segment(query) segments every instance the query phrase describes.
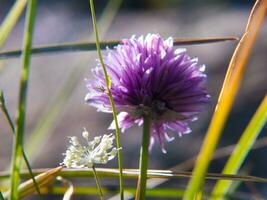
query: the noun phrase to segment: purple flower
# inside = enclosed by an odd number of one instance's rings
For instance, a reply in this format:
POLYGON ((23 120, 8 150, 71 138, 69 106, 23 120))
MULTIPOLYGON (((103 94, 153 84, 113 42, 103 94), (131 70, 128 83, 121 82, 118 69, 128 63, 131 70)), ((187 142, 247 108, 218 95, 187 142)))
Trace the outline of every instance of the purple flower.
MULTIPOLYGON (((164 153, 165 151, 163 145, 165 140, 170 141, 174 139, 167 134, 168 129, 179 134, 181 136, 190 132, 188 123, 197 119, 196 115, 203 109, 203 105, 207 103, 209 97, 205 88, 206 76, 203 72, 206 66, 198 64, 197 58, 192 59, 186 54, 186 50, 179 48, 175 50, 173 47, 173 40, 171 37, 164 41, 159 34, 148 34, 147 36, 136 37, 134 36, 130 39, 126 39, 113 50, 108 50, 108 54, 104 58, 104 62, 112 84, 110 89, 112 93, 116 107, 116 110, 120 112, 118 116, 119 125, 122 130, 122 132, 135 124, 142 125, 144 116, 150 117, 151 121, 151 137, 150 146, 151 148, 156 138, 159 142, 164 153)), ((106 85, 102 69, 99 63, 93 71, 97 81, 92 81, 86 80, 89 91, 85 98, 86 102, 91 105, 96 107, 98 111, 107 112, 111 112, 111 108, 108 96, 105 91, 106 85)), ((112 129, 115 127, 113 122, 110 127, 112 129)))

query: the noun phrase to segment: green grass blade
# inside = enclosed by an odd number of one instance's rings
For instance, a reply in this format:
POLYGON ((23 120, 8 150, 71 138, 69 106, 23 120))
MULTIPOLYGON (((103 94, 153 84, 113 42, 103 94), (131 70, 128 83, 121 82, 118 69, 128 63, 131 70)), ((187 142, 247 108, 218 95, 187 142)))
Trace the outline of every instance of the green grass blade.
MULTIPOLYGON (((32 48, 32 54, 44 54, 63 53, 69 52, 88 51, 95 51, 96 49, 96 43, 94 42, 84 42, 82 43, 68 43, 60 44, 45 46, 41 46, 32 48)), ((175 38, 174 41, 174 45, 193 45, 204 44, 220 42, 231 41, 238 40, 238 38, 234 37, 215 37, 213 38, 201 38, 181 39, 175 38)), ((6 51, 0 52, 0 59, 5 59, 17 57, 21 55, 22 51, 20 50, 9 50, 11 51, 6 51)), ((112 48, 117 45, 121 43, 121 41, 119 40, 111 40, 109 41, 100 41, 100 48, 102 49, 106 49, 106 47, 112 48)))
POLYGON ((1 191, 0 192, 0 198, 1 200, 5 200, 3 195, 1 191))
POLYGON ((0 49, 1 49, 5 42, 8 36, 15 25, 18 19, 22 13, 27 2, 27 0, 17 0, 10 11, 9 12, 3 23, 1 24, 0 31, 0 49))
POLYGON ((21 164, 22 153, 23 145, 23 139, 25 123, 26 109, 27 86, 28 82, 29 75, 29 71, 31 52, 32 37, 34 25, 35 18, 36 4, 36 0, 30 0, 27 7, 27 12, 25 25, 24 42, 24 49, 22 58, 23 64, 21 75, 19 95, 18 115, 16 132, 14 144, 13 143, 12 165, 11 188, 10 199, 15 200, 19 198, 18 190, 19 180, 19 175, 21 164))
MULTIPOLYGON (((1 91, 0 94, 0 106, 8 122, 13 134, 15 134, 15 128, 14 123, 13 123, 9 113, 6 106, 3 91, 1 91)), ((26 154, 24 150, 24 148, 22 148, 22 155, 24 159, 26 165, 31 176, 31 180, 32 179, 36 190, 40 197, 41 197, 41 195, 40 191, 33 174, 32 171, 32 169, 30 163, 27 158, 26 154)))
POLYGON ((244 34, 235 51, 230 62, 228 69, 221 91, 214 113, 205 138, 198 157, 194 171, 194 176, 190 181, 183 200, 192 200, 197 192, 201 190, 204 183, 204 178, 209 166, 211 159, 220 137, 221 133, 234 101, 235 96, 237 92, 242 79, 244 73, 245 65, 247 61, 256 38, 264 18, 266 10, 267 4, 267 0, 258 0, 252 10, 249 19, 245 34, 244 34))
POLYGON ((1 89, 0 96, 0 105, 1 109, 5 116, 11 129, 14 134, 15 134, 15 127, 13 122, 8 111, 5 103, 5 99, 3 91, 1 89))
MULTIPOLYGON (((266 122, 267 118, 267 96, 265 96, 265 97, 245 130, 237 144, 231 156, 227 162, 223 170, 224 175, 225 174, 236 174, 239 170, 251 148, 259 134, 266 122)), ((230 181, 218 181, 218 182, 215 186, 213 193, 213 195, 221 194, 220 198, 223 199, 225 194, 227 194, 227 193, 230 188, 232 182, 230 181)))
POLYGON ((106 82, 106 86, 107 94, 108 95, 112 110, 113 116, 113 117, 115 124, 116 132, 115 130, 116 135, 117 151, 118 162, 119 170, 120 193, 120 199, 124 200, 124 191, 123 172, 123 166, 121 152, 121 147, 120 134, 117 116, 117 114, 114 101, 113 98, 110 88, 110 79, 105 66, 102 56, 100 47, 100 43, 97 26, 95 12, 94 4, 93 0, 89 0, 90 3, 91 13, 93 23, 93 27, 95 35, 96 41, 96 46, 98 55, 103 71, 106 82))

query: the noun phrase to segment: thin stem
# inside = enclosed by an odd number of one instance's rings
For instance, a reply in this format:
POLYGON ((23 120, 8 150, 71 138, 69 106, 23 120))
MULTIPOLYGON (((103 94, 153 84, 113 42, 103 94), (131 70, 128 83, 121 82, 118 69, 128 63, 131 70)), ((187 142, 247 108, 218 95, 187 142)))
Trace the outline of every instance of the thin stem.
MULTIPOLYGON (((66 43, 50 45, 38 46, 32 48, 32 54, 45 54, 62 53, 69 52, 90 51, 95 51, 96 49, 96 43, 94 42, 79 42, 75 43, 66 43)), ((193 45, 197 45, 213 43, 221 42, 232 41, 238 40, 238 38, 229 36, 231 37, 222 37, 200 38, 190 38, 186 39, 180 38, 174 38, 174 43, 172 44, 176 46, 193 45)), ((0 52, 0 59, 7 59, 16 57, 20 56, 22 52, 19 48, 15 50, 11 50, 5 51, 0 52)), ((110 49, 111 48, 116 46, 122 42, 121 40, 106 40, 100 42, 100 49, 106 49, 107 45, 110 49)))
POLYGON ((150 130, 150 120, 148 117, 144 117, 143 131, 142 146, 140 150, 140 158, 139 171, 140 169, 138 180, 137 190, 135 199, 137 200, 141 200, 145 199, 146 192, 147 174, 148 165, 149 151, 150 130))
POLYGON ((99 190, 100 199, 103 200, 104 198, 103 191, 102 191, 99 179, 97 175, 97 173, 95 169, 94 164, 92 167, 94 176, 98 190, 99 190))
POLYGON ((0 96, 0 105, 1 109, 5 116, 11 129, 13 133, 14 135, 15 133, 15 127, 13 123, 9 113, 6 106, 5 101, 5 99, 3 91, 1 89, 0 96))
POLYGON ((112 94, 110 90, 111 81, 106 69, 101 52, 100 46, 100 42, 98 34, 97 26, 93 0, 90 0, 90 5, 92 17, 93 24, 96 40, 96 46, 99 59, 101 63, 105 78, 106 82, 107 92, 111 106, 114 120, 116 129, 116 140, 118 152, 118 161, 119 171, 120 193, 120 199, 123 200, 124 198, 124 194, 123 190, 124 190, 122 162, 121 149, 120 135, 118 122, 117 117, 116 109, 115 108, 115 104, 113 99, 112 94))
MULTIPOLYGON (((4 95, 2 90, 0 93, 0 106, 8 122, 13 134, 15 134, 15 127, 13 122, 8 111, 5 102, 5 100, 4 95)), ((37 192, 38 193, 40 198, 42 199, 41 193, 38 185, 33 174, 31 166, 24 150, 24 148, 22 148, 22 155, 23 157, 27 167, 30 174, 31 179, 32 179, 37 192)))
POLYGON ((18 115, 16 132, 15 136, 15 140, 13 145, 12 164, 11 173, 12 171, 11 184, 11 188, 10 199, 15 200, 19 199, 18 187, 19 183, 19 176, 21 164, 21 160, 23 153, 22 154, 23 144, 23 139, 25 124, 26 110, 26 106, 27 88, 29 76, 29 71, 31 52, 32 37, 35 18, 36 8, 36 0, 30 0, 27 6, 27 10, 25 26, 24 40, 23 49, 24 49, 22 58, 23 64, 21 75, 19 95, 18 115))

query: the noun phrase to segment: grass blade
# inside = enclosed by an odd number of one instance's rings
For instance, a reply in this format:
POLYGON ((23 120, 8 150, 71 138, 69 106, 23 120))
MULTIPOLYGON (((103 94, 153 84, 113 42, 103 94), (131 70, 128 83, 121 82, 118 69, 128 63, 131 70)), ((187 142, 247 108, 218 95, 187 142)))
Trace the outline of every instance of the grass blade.
POLYGON ((14 134, 15 134, 15 127, 13 122, 8 111, 5 103, 5 99, 3 91, 1 89, 0 96, 0 105, 1 109, 5 116, 11 129, 14 134))
MULTIPOLYGON (((148 197, 167 198, 165 197, 171 198, 175 198, 180 197, 184 194, 184 190, 182 189, 162 188, 159 188, 155 189, 148 189, 147 191, 147 195, 148 197)), ((80 187, 74 187, 72 192, 76 195, 97 195, 98 193, 98 188, 96 187, 88 187, 82 186, 84 187, 78 186, 80 187)), ((41 189, 42 193, 47 194, 52 194, 61 195, 65 194, 69 187, 65 186, 66 187, 58 186, 46 187, 44 185, 41 189)), ((115 187, 111 186, 113 187, 102 187, 104 194, 114 194, 118 192, 119 192, 119 188, 115 187)), ((136 190, 136 188, 125 188, 125 191, 129 192, 130 194, 134 194, 136 190)))
POLYGON ((63 198, 63 200, 71 200, 73 196, 74 192, 74 187, 72 183, 66 179, 63 178, 59 176, 58 175, 57 180, 58 180, 62 182, 65 187, 67 187, 65 190, 63 198))
POLYGON ((0 31, 0 49, 1 49, 5 42, 8 36, 15 25, 18 19, 22 13, 27 2, 27 0, 17 0, 10 11, 9 12, 3 23, 1 24, 0 31))
MULTIPOLYGON (((40 185, 42 187, 50 185, 55 179, 55 178, 62 169, 62 167, 59 167, 51 169, 43 172, 35 177, 36 180, 39 186, 40 185)), ((33 182, 32 179, 31 179, 24 182, 19 185, 18 190, 19 197, 20 199, 34 193, 35 191, 35 187, 33 182)), ((5 196, 9 196, 10 191, 8 191, 5 195, 5 196)))
POLYGON ((219 139, 226 120, 228 116, 241 81, 244 72, 245 66, 255 40, 265 16, 267 1, 265 0, 258 0, 252 10, 249 18, 248 23, 246 30, 233 55, 229 65, 228 69, 214 113, 210 124, 204 141, 200 152, 198 157, 196 166, 194 170, 194 176, 190 181, 184 197, 185 200, 192 200, 197 192, 201 189, 204 182, 204 178, 214 151, 217 145, 219 139))
POLYGON ((1 200, 5 200, 3 195, 1 191, 0 192, 0 198, 1 200))
POLYGON ((25 123, 26 109, 27 86, 28 82, 31 51, 32 37, 33 31, 35 18, 36 4, 36 0, 30 0, 27 7, 27 12, 25 25, 23 58, 22 56, 23 65, 21 75, 20 86, 19 97, 18 114, 17 125, 14 144, 13 143, 12 166, 11 188, 10 199, 17 200, 19 197, 18 193, 19 175, 21 164, 22 153, 23 145, 23 139, 25 123))
MULTIPOLYGON (((254 115, 252 119, 245 130, 235 148, 231 156, 227 162, 223 170, 223 173, 228 174, 236 174, 244 161, 251 148, 259 134, 266 122, 267 118, 267 95, 266 95, 261 104, 254 115)), ((218 182, 215 186, 213 193, 213 194, 217 196, 218 194, 223 195, 219 197, 223 200, 223 196, 227 193, 230 188, 231 184, 231 181, 218 181, 218 182)))
MULTIPOLYGON (((239 181, 250 182, 267 183, 267 179, 259 177, 246 175, 235 175, 229 174, 211 173, 207 173, 204 179, 211 180, 219 180, 223 179, 224 180, 239 181)), ((172 179, 189 178, 193 177, 191 172, 185 172, 166 170, 148 170, 147 174, 147 178, 165 178, 172 179)), ((64 169, 57 174, 65 178, 94 178, 94 173, 92 169, 64 169)), ((96 168, 97 175, 101 178, 118 178, 120 173, 119 169, 113 168, 96 168)), ((130 179, 137 179, 139 174, 139 169, 123 169, 123 173, 125 178, 130 179)), ((50 170, 48 167, 44 169, 34 169, 32 174, 38 174, 50 170)), ((0 172, 0 179, 9 178, 10 176, 9 172, 5 171, 0 172)), ((20 174, 21 178, 29 178, 29 171, 22 170, 20 174)))
MULTIPOLYGON (((0 106, 8 122, 13 134, 15 134, 15 128, 14 123, 13 123, 6 106, 3 91, 1 91, 0 94, 0 106)), ((34 177, 30 163, 27 158, 26 154, 24 150, 24 148, 22 148, 22 155, 24 159, 26 165, 33 181, 35 187, 37 192, 41 198, 41 193, 34 177)))
POLYGON ((123 172, 123 166, 122 162, 121 149, 120 134, 118 122, 116 108, 115 110, 115 105, 112 94, 110 88, 110 81, 109 76, 106 69, 102 56, 100 46, 98 31, 96 21, 95 11, 94 4, 93 0, 89 0, 90 4, 91 14, 93 23, 93 27, 95 35, 96 41, 96 46, 98 55, 103 71, 106 82, 106 86, 107 94, 108 95, 112 110, 114 122, 115 122, 115 126, 116 130, 115 132, 116 136, 117 150, 118 164, 119 168, 119 172, 120 192, 120 199, 124 200, 124 194, 123 189, 124 191, 123 172))
MULTIPOLYGON (((32 48, 32 54, 43 54, 62 53, 70 52, 85 51, 95 51, 96 49, 96 43, 94 42, 84 42, 82 43, 69 43, 53 45, 45 46, 41 46, 32 48)), ((174 39, 174 45, 192 45, 205 44, 212 43, 230 41, 234 41, 239 39, 235 37, 215 37, 213 38, 198 38, 184 39, 180 39, 178 38, 174 39)), ((7 59, 17 57, 21 55, 22 51, 20 50, 9 50, 11 51, 6 51, 0 52, 0 59, 7 59)), ((100 48, 102 49, 106 49, 106 47, 112 48, 117 45, 121 43, 121 41, 119 40, 111 40, 109 41, 100 41, 100 48)))

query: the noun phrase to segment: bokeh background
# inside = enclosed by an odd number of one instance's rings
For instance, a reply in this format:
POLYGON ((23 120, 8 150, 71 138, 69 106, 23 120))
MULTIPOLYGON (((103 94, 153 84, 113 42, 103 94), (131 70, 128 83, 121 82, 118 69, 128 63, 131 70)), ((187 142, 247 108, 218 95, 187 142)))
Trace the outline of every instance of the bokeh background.
MULTIPOLYGON (((84 98, 87 92, 84 81, 85 78, 92 78, 91 68, 95 67, 96 52, 77 52, 33 56, 32 61, 28 94, 26 135, 24 142, 26 151, 34 168, 56 167, 63 159, 62 154, 68 146, 68 136, 80 136, 83 127, 87 128, 92 137, 98 134, 105 134, 110 132, 107 128, 112 120, 112 114, 98 113, 95 108, 87 106, 84 102, 84 98)), ((124 0, 119 7, 118 12, 115 12, 116 4, 120 2, 115 0, 112 11, 103 16, 102 14, 107 5, 107 0, 96 0, 97 19, 101 19, 100 34, 102 39, 114 39, 129 38, 133 34, 138 35, 150 33, 159 33, 166 38, 170 36, 177 38, 184 38, 226 36, 233 36, 240 37, 244 31, 250 10, 254 1, 224 1, 198 0, 194 1, 178 0, 124 0)), ((186 46, 191 57, 198 57, 200 63, 206 64, 208 79, 207 87, 212 97, 204 112, 199 116, 199 120, 191 124, 192 133, 179 138, 166 145, 167 154, 162 153, 157 143, 154 147, 149 160, 150 169, 168 169, 190 158, 198 153, 214 109, 227 67, 237 42, 233 41, 213 44, 186 46)), ((46 45, 67 42, 74 42, 93 41, 89 1, 65 0, 38 0, 37 15, 34 37, 34 45, 46 45)), ((254 48, 245 72, 245 76, 219 144, 222 147, 236 142, 242 133, 261 100, 266 93, 267 75, 267 53, 267 22, 265 21, 254 48)), ((13 120, 15 120, 16 114, 21 63, 19 58, 0 60, 0 87, 4 92, 9 110, 13 120)), ((138 168, 139 150, 141 139, 141 127, 133 127, 121 135, 123 149, 122 153, 125 168, 138 168)), ((11 132, 4 115, 0 111, 0 170, 8 169, 12 150, 12 139, 11 132)), ((245 172, 253 175, 267 178, 266 170, 267 166, 267 148, 263 147, 250 153, 244 166, 245 172)), ((23 35, 24 19, 24 14, 9 37, 7 42, 2 50, 7 50, 21 48, 23 35)), ((256 184, 251 186, 241 185, 241 190, 245 192, 252 192, 251 187, 260 193, 261 198, 267 197, 267 185, 261 184, 256 184)), ((1 23, 14 2, 10 0, 0 0, 0 21, 1 23)), ((209 170, 211 172, 220 172, 226 160, 221 159, 213 162, 209 170)), ((93 181, 83 180, 74 182, 94 185, 93 181)), ((107 166, 117 168, 116 159, 107 166)), ((259 136, 266 136, 266 127, 259 136)), ((183 187, 187 184, 185 179, 179 186, 183 187)), ((115 182, 107 182, 106 185, 113 184, 115 182)), ((51 198, 60 199, 60 196, 51 198)), ((250 197, 241 197, 245 199, 250 197)), ((174 185, 178 183, 170 183, 174 185)))

